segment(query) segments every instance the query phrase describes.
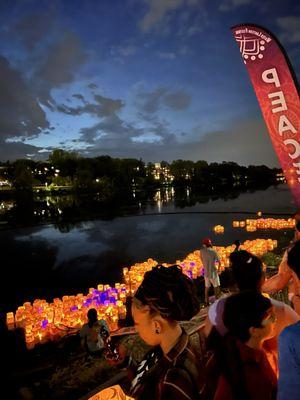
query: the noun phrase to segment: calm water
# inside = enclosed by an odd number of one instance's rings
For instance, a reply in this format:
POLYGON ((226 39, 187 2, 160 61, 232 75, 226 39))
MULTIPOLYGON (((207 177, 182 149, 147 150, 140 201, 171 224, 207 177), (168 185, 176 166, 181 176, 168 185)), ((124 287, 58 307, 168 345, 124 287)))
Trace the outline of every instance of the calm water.
POLYGON ((32 300, 37 297, 50 299, 57 296, 85 291, 90 287, 102 283, 113 283, 121 279, 122 267, 129 266, 136 262, 141 262, 151 257, 161 262, 173 262, 184 257, 190 252, 198 248, 202 237, 209 236, 215 245, 229 245, 236 239, 273 238, 279 239, 281 247, 286 245, 292 236, 292 231, 273 231, 248 233, 242 229, 232 228, 232 219, 240 219, 253 218, 252 212, 292 214, 295 210, 292 199, 286 186, 282 185, 262 190, 222 198, 194 197, 190 190, 186 190, 179 195, 172 190, 155 193, 151 201, 139 203, 128 212, 127 216, 107 217, 60 226, 51 224, 15 229, 4 229, 0 231, 1 261, 2 269, 7 277, 2 281, 10 291, 2 305, 6 308, 21 304, 24 300, 32 300), (218 224, 225 225, 225 235, 215 235, 212 231, 212 227, 218 224), (235 212, 246 212, 242 216, 235 212))

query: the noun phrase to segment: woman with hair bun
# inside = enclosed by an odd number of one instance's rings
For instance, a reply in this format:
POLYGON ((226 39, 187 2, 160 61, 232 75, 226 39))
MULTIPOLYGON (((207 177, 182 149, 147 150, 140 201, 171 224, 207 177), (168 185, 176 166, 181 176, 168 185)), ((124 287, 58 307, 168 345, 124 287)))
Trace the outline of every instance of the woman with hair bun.
POLYGON ((165 267, 160 265, 147 272, 133 299, 132 306, 132 313, 136 329, 140 336, 147 344, 154 346, 137 368, 136 375, 131 384, 130 394, 134 399, 151 400, 167 399, 172 400, 194 400, 201 399, 200 393, 204 379, 201 375, 201 366, 199 362, 199 357, 190 342, 188 335, 180 325, 178 321, 191 319, 200 309, 195 287, 193 281, 183 274, 181 268, 176 265, 165 267))

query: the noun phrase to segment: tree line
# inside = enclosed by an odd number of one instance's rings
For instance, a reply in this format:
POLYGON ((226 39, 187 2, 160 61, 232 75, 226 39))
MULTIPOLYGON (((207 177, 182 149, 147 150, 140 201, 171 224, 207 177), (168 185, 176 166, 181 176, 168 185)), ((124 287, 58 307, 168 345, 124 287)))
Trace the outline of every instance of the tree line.
POLYGON ((44 186, 49 189, 57 187, 65 187, 80 191, 100 191, 108 194, 116 191, 125 190, 140 189, 165 185, 184 186, 235 186, 250 183, 271 183, 276 182, 276 175, 282 171, 277 168, 270 168, 264 165, 254 166, 241 166, 234 162, 210 163, 203 160, 196 161, 184 160, 175 160, 170 163, 162 160, 159 164, 145 163, 142 159, 126 158, 113 158, 107 155, 90 158, 81 157, 77 153, 56 149, 49 156, 48 161, 37 161, 22 159, 11 163, 7 162, 0 164, 2 180, 4 173, 6 179, 11 182, 14 188, 18 190, 32 190, 33 187, 44 186))

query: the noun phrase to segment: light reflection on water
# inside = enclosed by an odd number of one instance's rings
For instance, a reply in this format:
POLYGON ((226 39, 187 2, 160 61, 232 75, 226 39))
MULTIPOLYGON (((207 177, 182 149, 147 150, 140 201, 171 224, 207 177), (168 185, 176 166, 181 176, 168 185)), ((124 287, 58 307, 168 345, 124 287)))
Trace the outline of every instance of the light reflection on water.
MULTIPOLYGON (((12 289, 12 296, 16 296, 18 303, 37 297, 50 297, 84 290, 99 283, 112 283, 120 280, 122 267, 129 266, 136 262, 141 262, 149 258, 153 258, 160 262, 173 262, 184 257, 190 252, 200 247, 201 238, 210 236, 215 245, 229 245, 236 239, 243 241, 247 239, 262 238, 280 239, 280 247, 287 245, 292 235, 292 231, 260 231, 249 233, 242 229, 232 228, 232 219, 254 218, 251 214, 238 215, 230 213, 241 211, 258 212, 291 213, 295 211, 288 189, 283 186, 242 194, 235 198, 213 199, 202 196, 196 202, 192 192, 179 196, 174 189, 156 192, 153 199, 146 204, 139 202, 137 208, 126 217, 119 216, 108 220, 100 218, 88 221, 73 223, 63 229, 51 224, 29 228, 0 230, 0 242, 3 247, 6 259, 4 264, 7 268, 12 289), (217 224, 225 225, 225 235, 216 235, 211 228, 217 224)), ((60 197, 46 200, 56 204, 63 209, 60 197)), ((67 202, 75 202, 70 197, 67 202)))

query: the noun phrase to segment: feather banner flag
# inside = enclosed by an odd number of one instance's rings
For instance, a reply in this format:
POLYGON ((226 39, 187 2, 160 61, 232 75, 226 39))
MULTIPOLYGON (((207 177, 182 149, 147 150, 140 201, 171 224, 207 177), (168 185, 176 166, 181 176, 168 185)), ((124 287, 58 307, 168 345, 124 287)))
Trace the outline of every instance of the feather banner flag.
POLYGON ((267 30, 259 26, 251 24, 242 24, 231 28, 231 29, 239 46, 242 57, 249 74, 266 124, 276 153, 279 159, 280 164, 297 206, 300 206, 300 111, 299 88, 293 69, 282 46, 273 34, 267 30))

